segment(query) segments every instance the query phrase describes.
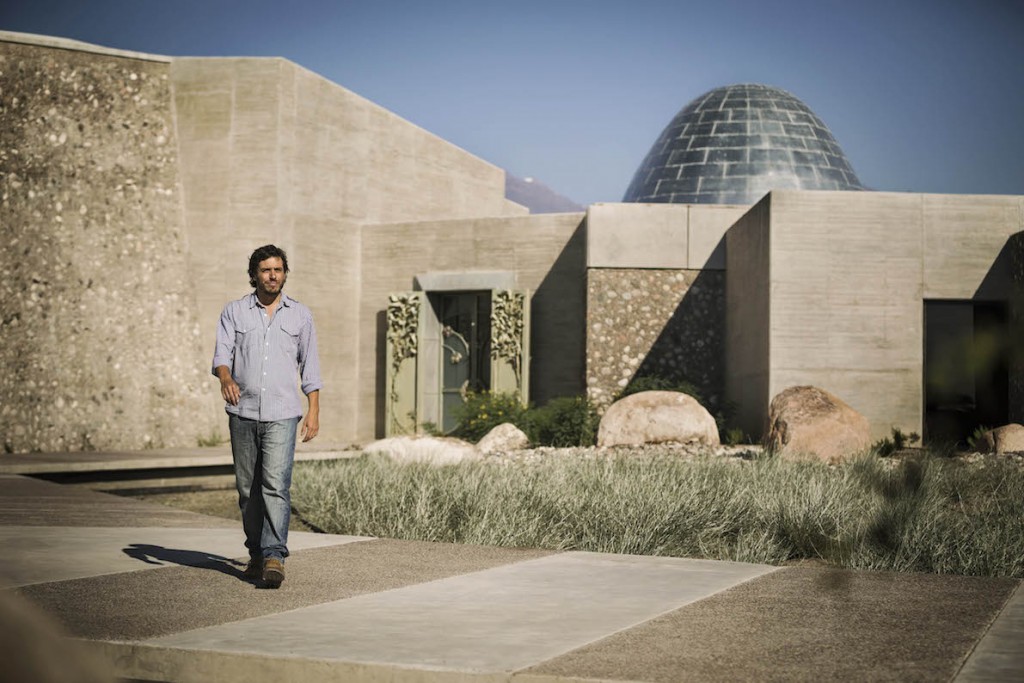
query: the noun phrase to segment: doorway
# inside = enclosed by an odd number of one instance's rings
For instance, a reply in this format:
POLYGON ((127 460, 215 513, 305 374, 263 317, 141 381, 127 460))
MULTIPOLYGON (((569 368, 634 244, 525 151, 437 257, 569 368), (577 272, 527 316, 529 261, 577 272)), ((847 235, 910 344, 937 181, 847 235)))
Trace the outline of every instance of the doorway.
POLYGON ((957 300, 924 301, 924 326, 925 330, 924 373, 925 410, 924 431, 925 440, 932 444, 956 444, 963 447, 978 427, 997 427, 1007 423, 1009 411, 1009 362, 1008 308, 1005 302, 985 302, 957 300))
POLYGON ((490 357, 491 335, 491 291, 441 292, 431 295, 441 329, 441 431, 448 433, 458 426, 458 408, 464 403, 466 395, 470 392, 477 393, 491 390, 491 368, 490 357))

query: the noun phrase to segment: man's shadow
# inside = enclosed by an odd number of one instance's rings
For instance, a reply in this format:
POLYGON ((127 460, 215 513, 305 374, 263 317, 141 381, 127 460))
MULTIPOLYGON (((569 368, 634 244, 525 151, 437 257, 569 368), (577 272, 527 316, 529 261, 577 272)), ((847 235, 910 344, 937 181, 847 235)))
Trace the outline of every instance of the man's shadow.
POLYGON ((167 548, 161 546, 141 543, 133 543, 121 550, 128 556, 148 564, 155 565, 170 564, 214 570, 241 580, 246 580, 244 573, 239 567, 245 566, 243 562, 213 554, 190 550, 167 548))

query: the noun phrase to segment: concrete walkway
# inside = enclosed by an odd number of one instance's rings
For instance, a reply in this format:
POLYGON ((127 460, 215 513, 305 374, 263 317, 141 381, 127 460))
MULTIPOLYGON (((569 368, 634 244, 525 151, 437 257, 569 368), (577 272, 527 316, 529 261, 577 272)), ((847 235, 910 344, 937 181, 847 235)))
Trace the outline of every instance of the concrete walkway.
MULTIPOLYGON (((1 597, 17 605, 0 610, 0 634, 24 631, 21 605, 56 622, 75 647, 101 659, 120 679, 157 681, 524 681, 733 681, 742 680, 1024 681, 1024 591, 1016 580, 771 566, 715 561, 479 547, 292 532, 286 582, 278 591, 262 590, 242 577, 245 555, 239 524, 141 501, 33 479, 22 474, 0 474, 0 537, 7 550, 0 566, 1 597)), ((46 461, 50 473, 59 471, 59 457, 46 461)), ((145 454, 121 454, 120 466, 145 454)), ((83 467, 77 456, 66 456, 69 466, 83 467)))

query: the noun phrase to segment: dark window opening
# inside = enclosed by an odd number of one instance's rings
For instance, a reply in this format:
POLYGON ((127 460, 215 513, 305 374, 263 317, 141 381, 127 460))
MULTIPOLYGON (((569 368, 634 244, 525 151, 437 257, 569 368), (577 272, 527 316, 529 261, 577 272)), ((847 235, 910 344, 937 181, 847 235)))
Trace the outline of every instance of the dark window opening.
POLYGON ((925 342, 924 357, 924 379, 925 405, 924 438, 930 444, 956 444, 963 447, 978 427, 997 427, 1007 423, 1009 398, 1008 365, 1009 340, 1007 305, 1003 302, 948 301, 924 301, 925 342))

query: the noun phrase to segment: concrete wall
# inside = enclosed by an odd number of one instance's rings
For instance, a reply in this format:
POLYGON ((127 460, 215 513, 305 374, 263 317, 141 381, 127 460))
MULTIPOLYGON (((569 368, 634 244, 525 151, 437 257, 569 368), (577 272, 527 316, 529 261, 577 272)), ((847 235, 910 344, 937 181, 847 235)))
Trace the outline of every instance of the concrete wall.
POLYGON ((772 322, 770 315, 771 242, 770 220, 772 195, 768 195, 743 215, 726 235, 726 332, 725 355, 726 398, 734 406, 735 412, 731 422, 751 437, 758 438, 762 432, 770 399, 769 334, 772 322))
POLYGON ((0 36, 3 106, 0 110, 0 165, 3 169, 0 211, 0 247, 7 272, 0 285, 0 441, 7 452, 194 446, 219 426, 208 409, 206 369, 197 363, 207 346, 196 313, 182 214, 176 141, 167 60, 114 51, 81 51, 73 41, 42 40, 6 34, 0 36))
POLYGON ((414 276, 431 271, 515 271, 517 288, 532 290, 532 357, 530 378, 531 400, 541 404, 554 397, 581 394, 584 388, 585 236, 584 214, 546 214, 526 217, 436 221, 365 226, 362 232, 362 285, 359 318, 360 373, 359 378, 359 440, 369 440, 383 433, 384 339, 384 311, 389 293, 412 290, 414 276))
POLYGON ((740 403, 744 429, 754 428, 766 418, 767 401, 749 393, 747 375, 759 394, 765 366, 768 373, 768 399, 789 386, 812 383, 837 395, 870 419, 875 439, 887 435, 892 427, 921 432, 923 415, 923 302, 924 298, 1009 299, 1009 286, 998 262, 1009 237, 1022 230, 1021 198, 906 194, 776 191, 730 231, 727 240, 729 371, 730 398, 740 403), (767 252, 770 266, 767 273, 752 255, 767 252), (767 346, 757 336, 757 329, 769 329, 767 346), (764 292, 769 297, 766 321, 762 316, 764 292))
POLYGON ((587 268, 723 269, 725 265, 724 236, 729 227, 747 210, 747 206, 727 205, 704 205, 601 203, 589 206, 587 213, 588 233, 587 268))
POLYGON ((724 394, 724 279, 726 230, 743 214, 747 207, 658 204, 595 204, 588 209, 587 220, 587 386, 588 396, 603 408, 635 377, 652 376, 671 381, 687 381, 695 385, 708 407, 718 410, 724 394))
POLYGON ((524 214, 526 210, 504 198, 504 172, 309 71, 281 59, 171 59, 107 49, 67 40, 1 33, 4 105, 0 129, 4 157, 3 248, 8 262, 18 263, 3 301, 4 369, 0 408, 6 450, 63 450, 193 445, 216 430, 226 436, 222 404, 209 369, 216 320, 224 303, 249 291, 246 260, 254 247, 273 241, 288 250, 292 271, 286 291, 312 307, 317 320, 324 373, 320 445, 345 443, 356 438, 359 376, 360 229, 364 223, 524 214))
POLYGON ((180 137, 185 206, 193 276, 200 286, 199 313, 205 335, 212 339, 215 322, 225 301, 249 290, 245 270, 249 253, 257 246, 272 241, 288 251, 291 274, 286 291, 312 308, 317 324, 325 386, 321 399, 321 443, 347 443, 357 434, 359 357, 360 225, 403 220, 520 214, 526 210, 504 199, 504 172, 322 77, 283 59, 176 59, 171 67, 180 137))
POLYGON ((875 438, 887 435, 893 425, 907 431, 921 431, 923 340, 921 196, 895 193, 782 192, 772 193, 771 212, 770 336, 771 372, 769 391, 771 396, 793 385, 814 384, 838 396, 869 418, 875 438))
POLYGON ((636 377, 653 377, 675 383, 687 382, 693 385, 706 407, 716 412, 721 406, 724 391, 725 275, 721 270, 612 268, 592 268, 587 271, 587 394, 602 410, 636 377))

